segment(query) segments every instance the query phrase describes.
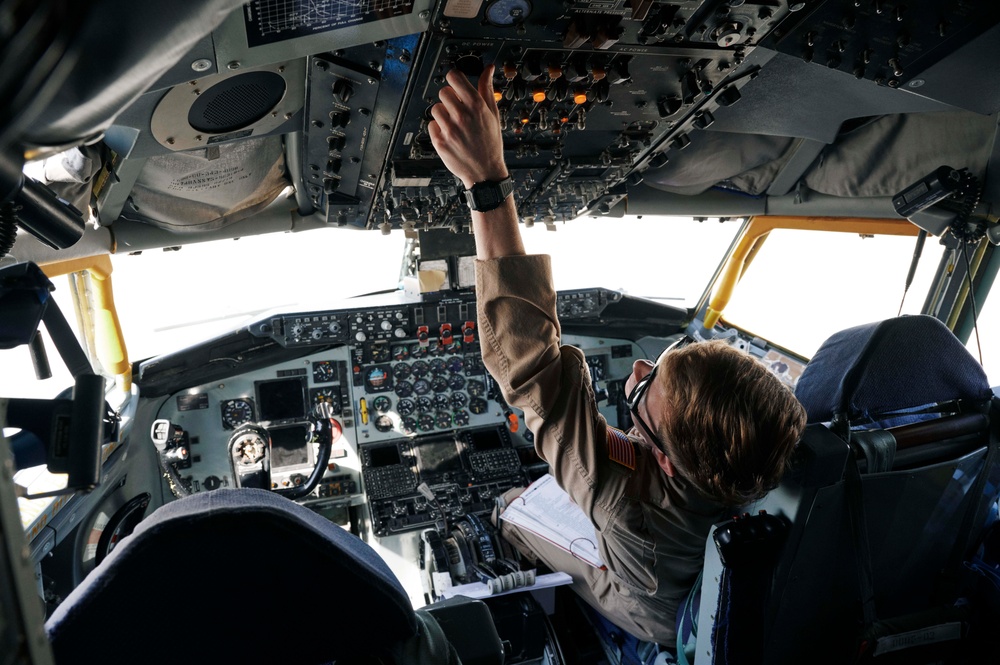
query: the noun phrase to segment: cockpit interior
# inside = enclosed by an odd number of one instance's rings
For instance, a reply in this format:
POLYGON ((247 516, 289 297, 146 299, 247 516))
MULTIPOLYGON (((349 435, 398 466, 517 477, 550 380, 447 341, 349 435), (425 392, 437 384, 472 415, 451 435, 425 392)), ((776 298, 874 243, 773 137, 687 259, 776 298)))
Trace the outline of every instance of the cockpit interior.
POLYGON ((666 665, 670 663, 979 663, 1000 661, 1000 527, 995 526, 1000 495, 1000 355, 993 344, 1000 310, 988 297, 1000 266, 1000 4, 987 0, 214 0, 139 3, 117 0, 0 0, 0 468, 0 664, 222 662, 666 665), (522 412, 508 404, 483 361, 475 286, 476 250, 463 188, 434 151, 427 125, 451 69, 476 81, 490 64, 514 200, 529 248, 554 257, 561 342, 583 350, 600 413, 614 428, 632 428, 624 384, 636 360, 656 357, 678 339, 722 340, 766 365, 802 401, 810 420, 781 485, 707 535, 704 571, 677 619, 677 644, 635 646, 593 624, 568 593, 569 575, 521 560, 494 519, 500 496, 548 474, 522 412), (450 643, 449 661, 406 650, 415 634, 450 643))

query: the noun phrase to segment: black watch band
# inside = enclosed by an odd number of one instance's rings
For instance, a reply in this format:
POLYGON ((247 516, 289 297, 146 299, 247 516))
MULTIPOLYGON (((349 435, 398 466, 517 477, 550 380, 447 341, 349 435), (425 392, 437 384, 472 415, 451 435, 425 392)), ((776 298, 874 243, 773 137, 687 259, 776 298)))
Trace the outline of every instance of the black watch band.
POLYGON ((474 211, 486 212, 498 208, 514 189, 513 179, 509 176, 499 181, 485 181, 476 183, 470 188, 462 192, 470 209, 474 211))

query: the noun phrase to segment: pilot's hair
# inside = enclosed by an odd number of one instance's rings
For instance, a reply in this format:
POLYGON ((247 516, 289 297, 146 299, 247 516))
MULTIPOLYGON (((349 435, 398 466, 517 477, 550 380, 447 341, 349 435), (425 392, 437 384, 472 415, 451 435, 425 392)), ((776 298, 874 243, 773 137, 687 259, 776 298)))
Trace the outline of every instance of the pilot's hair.
POLYGON ((726 505, 739 506, 761 498, 778 484, 806 424, 806 411, 788 388, 758 360, 731 347, 724 340, 693 344, 669 353, 662 359, 657 378, 666 396, 665 413, 658 432, 677 471, 705 495, 726 505))

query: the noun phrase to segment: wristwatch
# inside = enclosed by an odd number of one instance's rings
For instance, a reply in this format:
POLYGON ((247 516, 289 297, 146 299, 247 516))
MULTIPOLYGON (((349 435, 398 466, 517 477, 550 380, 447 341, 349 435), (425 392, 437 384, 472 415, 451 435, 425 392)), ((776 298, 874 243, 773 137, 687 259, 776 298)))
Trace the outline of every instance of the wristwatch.
POLYGON ((514 190, 513 179, 509 176, 499 181, 484 181, 476 183, 470 188, 462 191, 467 203, 471 210, 484 212, 497 209, 514 190))

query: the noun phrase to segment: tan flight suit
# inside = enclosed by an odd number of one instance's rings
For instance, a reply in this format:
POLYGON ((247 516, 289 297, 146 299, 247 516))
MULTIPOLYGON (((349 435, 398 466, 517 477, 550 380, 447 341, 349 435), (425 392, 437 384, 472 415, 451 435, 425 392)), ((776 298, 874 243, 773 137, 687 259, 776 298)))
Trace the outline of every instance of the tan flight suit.
POLYGON ((706 538, 712 525, 728 515, 723 507, 702 497, 684 478, 667 476, 657 464, 652 452, 635 437, 625 437, 610 429, 597 407, 584 354, 575 347, 561 346, 549 257, 542 255, 476 261, 478 318, 484 362, 510 404, 523 410, 527 426, 534 434, 537 453, 548 462, 552 475, 595 524, 606 571, 595 568, 536 536, 501 521, 503 535, 526 557, 541 560, 553 570, 568 572, 574 579, 573 589, 591 605, 618 626, 641 639, 673 646, 676 638, 675 613, 702 569, 706 538))

